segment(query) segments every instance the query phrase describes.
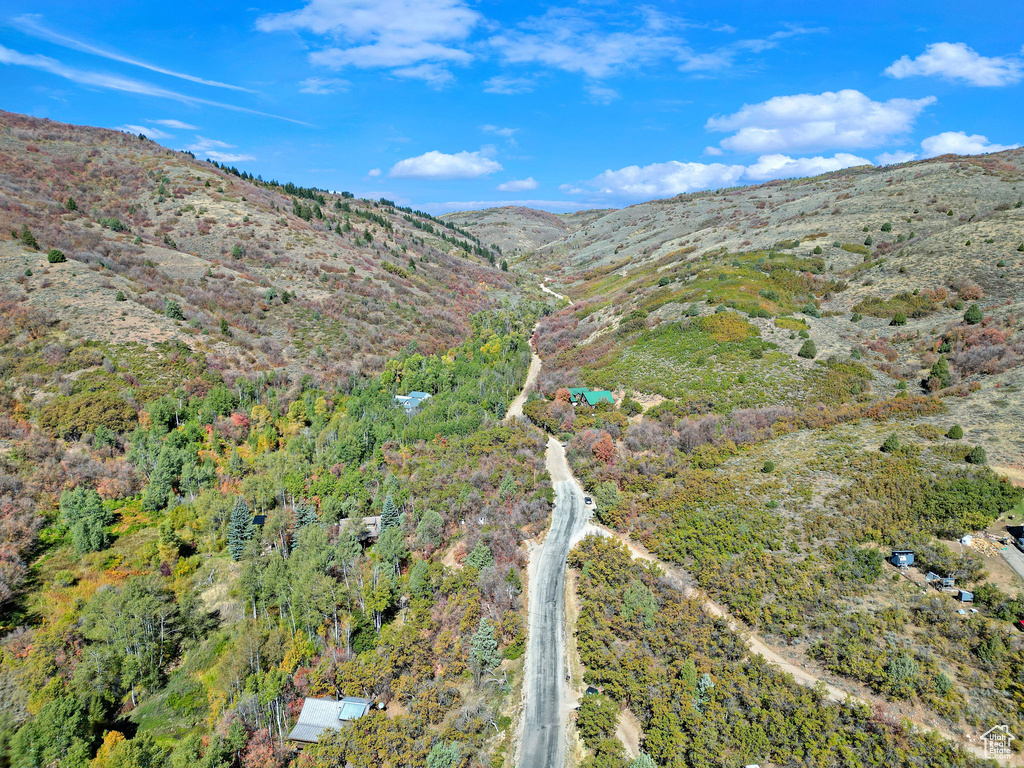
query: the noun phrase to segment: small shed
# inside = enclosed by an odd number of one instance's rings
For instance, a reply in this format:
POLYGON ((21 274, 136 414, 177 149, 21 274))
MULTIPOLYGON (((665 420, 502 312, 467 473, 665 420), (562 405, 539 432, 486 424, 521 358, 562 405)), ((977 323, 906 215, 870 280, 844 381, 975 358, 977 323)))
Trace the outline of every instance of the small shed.
POLYGON ((614 398, 610 391, 604 390, 598 390, 596 391, 589 391, 582 393, 582 402, 586 402, 589 406, 595 406, 599 403, 604 402, 614 405, 614 398))
POLYGON ((940 585, 939 585, 941 589, 952 589, 955 585, 955 577, 944 577, 940 579, 940 585))
POLYGON ((914 564, 914 555, 913 551, 907 550, 893 550, 890 557, 890 561, 894 566, 899 567, 910 566, 914 564))
POLYGON ((308 744, 317 742, 322 732, 327 729, 340 730, 342 723, 357 719, 369 711, 371 704, 370 700, 356 697, 346 697, 340 700, 316 698, 305 698, 298 720, 289 735, 290 740, 308 744))
POLYGON ((926 575, 926 583, 929 584, 940 581, 941 577, 937 574, 929 571, 926 575))
POLYGON ((967 603, 973 603, 974 599, 973 593, 962 589, 959 591, 958 598, 960 602, 967 603))

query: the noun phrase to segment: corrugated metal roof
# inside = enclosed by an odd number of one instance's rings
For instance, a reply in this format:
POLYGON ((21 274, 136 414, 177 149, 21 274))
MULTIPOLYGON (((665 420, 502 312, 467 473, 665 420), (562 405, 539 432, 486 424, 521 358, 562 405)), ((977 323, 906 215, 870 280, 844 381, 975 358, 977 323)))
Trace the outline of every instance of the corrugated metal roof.
POLYGON ((288 736, 291 740, 307 742, 317 742, 320 735, 326 729, 340 730, 342 722, 356 719, 366 714, 369 709, 371 702, 367 699, 355 697, 346 697, 340 701, 330 699, 306 698, 296 724, 288 736))
POLYGON ((603 391, 589 391, 582 393, 583 396, 589 405, 595 405, 600 402, 606 402, 614 404, 614 398, 610 392, 602 390, 603 391))

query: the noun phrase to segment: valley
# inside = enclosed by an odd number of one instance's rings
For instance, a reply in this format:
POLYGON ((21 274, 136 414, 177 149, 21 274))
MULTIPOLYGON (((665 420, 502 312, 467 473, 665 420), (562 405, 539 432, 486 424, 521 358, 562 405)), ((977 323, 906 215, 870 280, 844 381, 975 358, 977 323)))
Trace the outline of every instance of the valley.
MULTIPOLYGON (((91 768, 341 768, 346 765, 445 768, 636 768, 726 765, 988 765, 980 735, 998 725, 1022 735, 1024 582, 1003 556, 1024 517, 1024 150, 866 167, 564 215, 511 207, 435 216, 388 201, 264 180, 133 135, 0 113, 0 686, 0 766, 91 768), (319 726, 313 741, 292 738, 305 703, 350 698, 368 704, 361 717, 319 726), (902 570, 889 562, 893 550, 914 552, 916 563, 902 570), (956 582, 938 590, 927 573, 956 582)), ((1002 764, 1020 765, 1019 743, 1002 764)))

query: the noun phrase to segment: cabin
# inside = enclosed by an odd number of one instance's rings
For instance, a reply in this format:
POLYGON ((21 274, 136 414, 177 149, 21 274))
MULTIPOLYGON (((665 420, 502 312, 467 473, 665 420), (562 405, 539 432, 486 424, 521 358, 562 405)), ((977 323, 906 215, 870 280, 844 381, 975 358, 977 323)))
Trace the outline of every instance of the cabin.
POLYGON ((568 390, 570 397, 570 402, 578 402, 582 394, 588 391, 588 387, 569 387, 568 390))
POLYGON ((889 559, 892 565, 899 567, 913 566, 914 562, 914 553, 909 550, 893 550, 889 559))
POLYGON ((403 407, 407 414, 416 411, 421 405, 425 401, 431 397, 430 393, 418 391, 414 391, 406 395, 395 395, 395 402, 403 407))
POLYGON ((368 539, 375 539, 379 538, 381 531, 381 516, 371 516, 363 517, 362 520, 368 539))
POLYGON ((340 700, 321 698, 305 698, 298 720, 289 735, 289 740, 305 744, 317 743, 322 732, 328 729, 340 730, 343 723, 358 719, 367 713, 371 706, 370 700, 356 697, 346 697, 340 700))
POLYGON ((598 390, 594 391, 589 391, 582 393, 580 403, 585 403, 590 406, 593 407, 602 402, 614 405, 615 403, 613 395, 608 390, 598 390))

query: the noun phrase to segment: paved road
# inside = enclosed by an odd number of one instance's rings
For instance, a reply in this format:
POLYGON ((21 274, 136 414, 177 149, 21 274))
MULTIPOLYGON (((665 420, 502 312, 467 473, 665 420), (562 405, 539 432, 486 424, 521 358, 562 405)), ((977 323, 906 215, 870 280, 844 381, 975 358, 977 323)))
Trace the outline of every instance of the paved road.
POLYGON ((564 763, 567 703, 565 692, 564 583, 566 560, 573 537, 581 531, 587 521, 582 492, 569 473, 562 445, 552 438, 548 442, 547 460, 556 495, 550 530, 543 544, 531 554, 529 592, 529 633, 526 654, 524 686, 525 705, 519 765, 523 768, 561 768, 564 763))

